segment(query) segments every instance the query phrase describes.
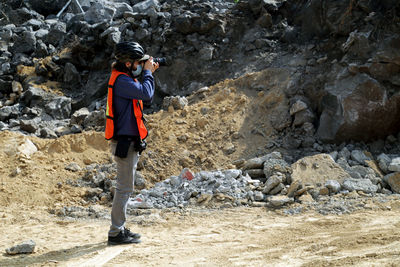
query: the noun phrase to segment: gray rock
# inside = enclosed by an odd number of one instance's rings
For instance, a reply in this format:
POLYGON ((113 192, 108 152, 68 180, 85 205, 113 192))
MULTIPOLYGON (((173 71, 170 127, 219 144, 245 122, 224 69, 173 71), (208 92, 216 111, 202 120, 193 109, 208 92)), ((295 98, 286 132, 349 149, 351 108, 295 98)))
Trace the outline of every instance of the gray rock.
POLYGON ((122 18, 124 13, 127 12, 133 12, 133 9, 129 4, 125 3, 114 3, 115 9, 116 7, 116 12, 114 16, 116 19, 121 18, 122 18))
POLYGON ((34 120, 20 120, 20 129, 29 133, 36 133, 39 127, 36 121, 34 120))
POLYGON ((144 13, 145 13, 151 8, 156 9, 154 10, 159 11, 160 9, 160 5, 158 0, 146 0, 144 1, 143 1, 134 5, 132 9, 133 9, 133 12, 144 13))
POLYGON ((71 124, 75 124, 82 125, 86 117, 90 114, 89 110, 85 107, 74 112, 71 117, 71 124))
POLYGON ((263 193, 267 194, 274 188, 282 182, 282 178, 276 175, 272 175, 274 176, 269 177, 266 182, 263 191, 263 193))
POLYGON ((279 193, 284 189, 285 189, 285 185, 281 183, 279 184, 268 193, 271 195, 275 195, 279 193))
POLYGON ((103 110, 97 110, 99 111, 94 111, 89 114, 84 120, 84 126, 85 128, 89 127, 104 126, 105 124, 105 111, 103 110))
POLYGON ((135 33, 135 36, 139 41, 144 42, 150 40, 151 36, 151 32, 148 31, 148 30, 144 28, 142 28, 138 29, 135 33))
POLYGON ((71 85, 79 84, 81 82, 81 78, 79 73, 76 68, 72 63, 68 62, 65 64, 64 71, 63 81, 68 84, 71 85))
POLYGON ((278 208, 283 206, 287 204, 293 203, 294 201, 294 199, 286 196, 278 195, 276 196, 271 196, 267 198, 267 200, 273 207, 278 208))
POLYGON ((54 131, 58 137, 65 135, 71 134, 72 132, 71 128, 67 126, 60 126, 56 128, 55 127, 54 131))
POLYGON ((134 183, 136 188, 140 190, 145 188, 146 186, 146 180, 141 173, 142 172, 136 171, 135 175, 135 179, 134 183))
POLYGON ((33 52, 36 48, 36 38, 33 32, 29 31, 24 31, 22 34, 14 37, 15 39, 14 44, 11 49, 12 53, 24 53, 29 54, 33 52))
POLYGON ((15 104, 17 105, 2 107, 4 108, 0 108, 0 121, 9 120, 7 119, 13 118, 17 118, 17 117, 19 113, 19 104, 15 104))
POLYGON ((41 129, 40 130, 40 136, 44 138, 52 138, 54 139, 58 137, 56 133, 52 130, 46 127, 45 127, 41 129))
POLYGON ((388 167, 388 170, 394 172, 400 172, 400 157, 395 157, 397 158, 393 158, 390 163, 388 167))
POLYGON ((60 44, 65 37, 66 35, 66 24, 63 22, 58 21, 57 23, 52 24, 46 39, 47 43, 51 44, 55 46, 59 46, 57 45, 60 44))
POLYGON ((304 110, 308 108, 307 104, 300 100, 298 100, 291 106, 290 111, 290 115, 293 115, 299 112, 304 110))
POLYGON ((38 39, 46 40, 47 37, 49 33, 49 30, 45 29, 40 29, 35 32, 35 37, 38 39))
POLYGON ((42 40, 38 40, 36 45, 35 56, 38 57, 45 57, 49 55, 49 53, 48 49, 46 45, 42 40))
POLYGON ((280 131, 290 126, 292 122, 291 115, 290 117, 289 109, 286 107, 281 107, 277 109, 274 109, 271 113, 269 117, 272 127, 278 131, 280 131))
POLYGON ((168 179, 170 180, 170 184, 175 187, 180 185, 182 181, 182 179, 180 177, 176 176, 172 176, 168 179))
POLYGON ((57 97, 52 100, 48 103, 46 104, 45 108, 46 112, 54 118, 57 119, 65 119, 70 117, 71 111, 71 102, 72 102, 71 98, 62 96, 61 97, 57 97))
POLYGON ((353 150, 351 153, 351 159, 352 159, 363 165, 365 165, 365 161, 367 160, 371 160, 371 158, 367 157, 365 153, 363 151, 359 150, 353 150))
POLYGON ((378 163, 380 168, 384 173, 388 173, 389 171, 389 166, 391 162, 391 158, 385 154, 383 153, 381 153, 377 158, 378 163))
POLYGON ((239 177, 242 173, 242 171, 240 170, 234 169, 231 169, 223 171, 224 175, 225 175, 225 179, 235 179, 239 178, 239 177))
POLYGON ((265 175, 262 169, 248 169, 250 170, 245 170, 244 173, 245 175, 249 175, 250 177, 254 179, 265 178, 265 175))
POLYGON ((340 152, 339 150, 339 155, 338 153, 339 158, 343 158, 347 161, 350 157, 351 156, 351 152, 349 151, 347 147, 344 147, 340 152))
POLYGON ((328 154, 331 156, 334 161, 336 161, 338 158, 338 152, 336 151, 334 151, 328 154))
POLYGON ((8 129, 7 123, 6 125, 4 122, 0 121, 0 131, 2 131, 8 129))
POLYGON ((341 186, 339 182, 335 180, 328 180, 327 182, 326 180, 325 187, 327 187, 331 193, 336 193, 340 191, 341 186))
POLYGON ((390 186, 392 191, 400 194, 400 172, 394 172, 396 173, 391 173, 385 176, 384 176, 383 180, 390 186))
POLYGON ((43 21, 36 19, 31 19, 21 25, 24 26, 28 26, 33 27, 31 28, 35 31, 39 30, 42 26, 43 25, 43 21))
POLYGON ((74 172, 80 171, 82 169, 77 163, 73 162, 69 164, 64 168, 67 170, 74 172))
POLYGON ((267 28, 271 28, 273 24, 272 17, 268 12, 265 12, 265 13, 261 15, 257 21, 257 25, 258 24, 262 27, 267 28))
POLYGON ((71 126, 71 128, 70 128, 72 133, 81 133, 82 131, 83 130, 81 125, 73 124, 69 126, 71 126))
POLYGON ((105 5, 100 2, 96 2, 91 5, 91 7, 85 12, 84 17, 85 21, 89 23, 90 24, 94 24, 99 23, 104 21, 107 22, 111 22, 116 12, 115 8, 106 7, 105 5))
POLYGON ((314 113, 310 110, 309 109, 305 109, 305 110, 300 111, 295 114, 295 118, 293 122, 294 127, 295 126, 299 126, 307 122, 311 123, 312 122, 313 122, 315 117, 314 113))
POLYGON ((264 194, 260 191, 255 191, 254 193, 254 197, 255 201, 263 201, 264 199, 264 194))
POLYGON ((32 107, 41 105, 46 97, 47 97, 47 93, 40 88, 36 87, 30 86, 27 91, 24 92, 22 98, 23 102, 28 106, 32 107))
POLYGON ((214 48, 211 46, 206 46, 202 48, 201 48, 199 52, 199 58, 204 61, 208 61, 212 60, 213 56, 214 48))
POLYGON ((350 191, 362 191, 366 193, 376 193, 378 189, 378 186, 374 185, 369 179, 361 179, 347 178, 349 179, 345 179, 343 183, 343 188, 350 191))
POLYGON ((285 161, 282 158, 281 154, 278 152, 274 152, 272 153, 267 155, 266 159, 263 166, 263 171, 264 173, 267 178, 279 172, 283 174, 286 174, 286 176, 289 176, 291 172, 291 168, 289 164, 285 161))
POLYGON ((168 96, 163 99, 163 109, 168 110, 169 106, 171 106, 172 105, 175 110, 183 110, 185 106, 189 105, 188 104, 188 100, 183 96, 168 96))
POLYGON ((22 243, 6 249, 6 253, 10 255, 20 254, 24 254, 33 253, 35 249, 36 244, 33 240, 29 240, 22 243))

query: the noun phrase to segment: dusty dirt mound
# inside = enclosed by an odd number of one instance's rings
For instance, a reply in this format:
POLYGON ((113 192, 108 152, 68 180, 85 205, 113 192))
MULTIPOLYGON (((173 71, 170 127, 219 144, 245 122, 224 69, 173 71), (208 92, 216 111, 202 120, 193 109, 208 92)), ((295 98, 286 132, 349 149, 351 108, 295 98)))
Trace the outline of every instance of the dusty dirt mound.
POLYGON ((81 134, 64 136, 55 140, 24 136, 18 133, 4 131, 0 133, 0 167, 1 171, 0 182, 0 204, 7 206, 11 204, 23 204, 35 206, 42 205, 51 207, 57 204, 67 204, 80 203, 82 200, 83 189, 72 187, 67 184, 68 180, 77 178, 83 173, 79 172, 72 172, 65 169, 67 165, 73 162, 77 163, 81 168, 88 164, 97 163, 101 163, 110 159, 108 152, 108 145, 104 138, 102 133, 88 132, 81 134))
POLYGON ((247 75, 235 80, 226 80, 211 87, 194 94, 189 99, 191 104, 183 110, 174 110, 170 107, 169 111, 161 111, 150 116, 148 125, 151 133, 148 138, 149 147, 142 159, 144 167, 143 174, 154 181, 159 181, 171 175, 177 175, 185 167, 189 167, 194 171, 205 170, 222 169, 234 167, 231 163, 236 159, 247 158, 266 151, 265 147, 268 142, 274 139, 275 131, 271 124, 271 116, 281 112, 288 112, 288 102, 283 91, 290 79, 289 72, 283 69, 267 69, 263 71, 247 75))

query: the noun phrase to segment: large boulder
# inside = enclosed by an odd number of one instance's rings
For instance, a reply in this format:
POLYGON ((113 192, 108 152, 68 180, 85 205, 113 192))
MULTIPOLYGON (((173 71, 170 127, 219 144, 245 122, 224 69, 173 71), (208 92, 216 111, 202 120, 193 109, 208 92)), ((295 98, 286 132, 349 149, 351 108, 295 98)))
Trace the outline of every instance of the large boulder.
POLYGON ((381 45, 376 54, 373 58, 372 63, 368 65, 368 71, 372 77, 378 80, 388 82, 396 86, 400 86, 400 53, 399 49, 400 45, 400 36, 396 35, 388 38, 382 41, 381 45))
POLYGON ((292 175, 291 175, 293 183, 298 181, 302 184, 307 184, 311 185, 318 186, 324 185, 327 181, 332 180, 338 181, 339 183, 343 182, 345 178, 349 178, 349 174, 344 170, 334 161, 330 155, 326 154, 317 154, 317 155, 305 157, 292 164, 292 175))
POLYGON ((317 133, 320 138, 325 141, 366 140, 382 137, 398 132, 400 128, 400 95, 389 96, 385 88, 377 81, 366 74, 365 73, 354 75, 340 76, 340 74, 324 87, 326 94, 323 98, 321 103, 322 109, 319 126, 317 133))

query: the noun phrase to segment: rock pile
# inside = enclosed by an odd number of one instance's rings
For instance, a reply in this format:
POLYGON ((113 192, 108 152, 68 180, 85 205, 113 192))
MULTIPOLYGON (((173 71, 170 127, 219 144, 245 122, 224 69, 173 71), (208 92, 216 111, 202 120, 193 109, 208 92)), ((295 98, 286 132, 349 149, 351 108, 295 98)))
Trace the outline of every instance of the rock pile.
MULTIPOLYGON (((179 176, 172 176, 149 189, 145 189, 145 182, 139 171, 135 180, 136 193, 129 203, 130 208, 161 208, 184 207, 191 205, 229 207, 242 205, 280 207, 295 202, 314 202, 320 199, 324 200, 326 196, 333 196, 337 194, 345 196, 354 191, 370 195, 400 193, 400 173, 398 169, 400 165, 400 157, 393 155, 380 154, 375 160, 371 153, 357 149, 350 150, 346 146, 343 149, 326 154, 317 154, 302 158, 291 164, 285 161, 280 152, 273 152, 264 156, 243 161, 235 162, 242 169, 236 169, 212 171, 202 171, 193 175, 188 169, 184 169, 179 176)), ((100 201, 107 204, 112 198, 116 168, 115 163, 107 165, 92 165, 86 168, 86 173, 78 186, 92 186, 87 191, 86 197, 92 202, 100 201)))

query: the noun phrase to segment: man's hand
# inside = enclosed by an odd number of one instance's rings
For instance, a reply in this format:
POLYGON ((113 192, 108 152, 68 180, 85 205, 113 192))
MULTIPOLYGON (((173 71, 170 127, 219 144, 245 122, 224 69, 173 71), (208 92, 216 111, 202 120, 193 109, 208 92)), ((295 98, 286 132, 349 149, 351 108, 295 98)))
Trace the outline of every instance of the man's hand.
POLYGON ((144 70, 150 70, 152 73, 159 68, 159 63, 154 63, 153 58, 154 57, 150 57, 145 63, 144 68, 144 70))

